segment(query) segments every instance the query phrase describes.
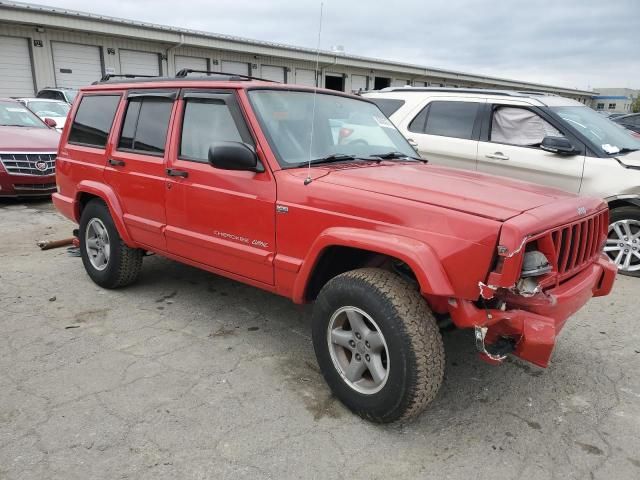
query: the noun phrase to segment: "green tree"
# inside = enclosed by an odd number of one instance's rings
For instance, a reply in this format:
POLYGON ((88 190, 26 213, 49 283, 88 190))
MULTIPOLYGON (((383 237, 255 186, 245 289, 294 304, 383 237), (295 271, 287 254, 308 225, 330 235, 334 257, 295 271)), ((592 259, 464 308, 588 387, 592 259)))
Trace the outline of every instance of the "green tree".
POLYGON ((633 113, 640 113, 640 95, 638 95, 632 103, 631 108, 633 113))

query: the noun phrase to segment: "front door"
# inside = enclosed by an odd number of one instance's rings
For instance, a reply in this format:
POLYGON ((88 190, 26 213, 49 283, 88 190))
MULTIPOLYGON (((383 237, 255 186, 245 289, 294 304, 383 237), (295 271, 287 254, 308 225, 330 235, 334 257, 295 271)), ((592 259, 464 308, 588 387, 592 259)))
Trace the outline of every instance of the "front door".
POLYGON ((184 90, 179 101, 179 109, 175 131, 177 136, 172 142, 168 168, 166 205, 167 223, 166 231, 167 249, 171 253, 214 268, 270 285, 274 284, 273 259, 275 252, 275 207, 276 193, 275 182, 267 166, 262 173, 217 169, 208 163, 208 148, 215 142, 242 142, 255 148, 255 144, 243 117, 234 92, 222 90, 195 90, 184 90))
POLYGON ((541 149, 540 145, 544 136, 565 136, 565 132, 559 130, 532 108, 515 104, 492 105, 488 112, 490 116, 487 131, 478 146, 478 171, 503 176, 554 187, 577 194, 580 188, 585 157, 583 146, 573 138, 570 139, 578 149, 578 154, 569 156, 556 154, 541 149))
POLYGON ((122 123, 114 125, 114 130, 120 134, 113 137, 104 174, 105 180, 115 191, 123 209, 123 219, 133 240, 152 249, 164 250, 166 245, 163 231, 166 223, 165 208, 166 175, 165 170, 165 155, 169 125, 177 90, 166 90, 149 89, 137 91, 130 91, 127 96, 124 115, 119 115, 122 123))

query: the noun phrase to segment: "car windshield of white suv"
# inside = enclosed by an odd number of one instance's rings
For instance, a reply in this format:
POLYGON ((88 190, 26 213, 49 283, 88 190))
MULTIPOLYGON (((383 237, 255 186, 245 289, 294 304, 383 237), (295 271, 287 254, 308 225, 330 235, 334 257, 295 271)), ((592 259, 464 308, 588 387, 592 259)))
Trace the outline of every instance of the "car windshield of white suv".
POLYGON ((252 104, 257 113, 261 125, 282 168, 300 167, 308 162, 316 163, 388 159, 414 158, 417 154, 377 106, 369 102, 331 94, 317 93, 302 91, 266 90, 251 90, 249 96, 252 104))
POLYGON ((19 102, 0 102, 0 126, 30 127, 33 128, 48 128, 40 119, 19 102))
POLYGON ((602 153, 613 155, 622 153, 623 154, 635 151, 640 150, 640 140, 635 139, 630 131, 617 124, 588 107, 574 106, 564 106, 560 107, 552 107, 553 111, 574 128, 585 136, 600 148, 602 153))
POLYGON ((66 117, 71 107, 67 103, 60 102, 34 101, 30 101, 27 105, 32 111, 42 118, 47 117, 66 117))

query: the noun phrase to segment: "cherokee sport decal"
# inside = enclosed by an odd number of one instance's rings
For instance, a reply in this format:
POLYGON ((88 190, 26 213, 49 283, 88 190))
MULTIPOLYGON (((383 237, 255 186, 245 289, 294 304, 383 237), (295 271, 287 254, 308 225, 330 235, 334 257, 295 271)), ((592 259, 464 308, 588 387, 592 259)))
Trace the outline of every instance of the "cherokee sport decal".
POLYGON ((214 235, 229 240, 242 243, 249 245, 262 248, 268 248, 269 244, 261 240, 249 239, 249 238, 234 234, 225 232, 216 231, 214 231, 214 235))

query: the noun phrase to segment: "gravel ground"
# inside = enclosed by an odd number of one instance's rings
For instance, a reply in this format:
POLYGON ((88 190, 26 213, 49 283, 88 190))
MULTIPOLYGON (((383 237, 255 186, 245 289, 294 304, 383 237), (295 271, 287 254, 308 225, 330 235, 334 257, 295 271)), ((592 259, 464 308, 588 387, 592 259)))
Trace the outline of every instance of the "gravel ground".
POLYGON ((147 257, 139 283, 124 290, 105 291, 90 282, 79 259, 69 256, 64 248, 43 252, 35 247, 36 240, 69 237, 73 225, 54 212, 49 202, 0 202, 0 329, 0 479, 286 479, 290 478, 579 479, 640 479, 640 295, 640 279, 620 277, 611 296, 594 300, 570 321, 559 340, 550 369, 543 370, 515 360, 494 368, 475 359, 472 336, 464 331, 446 333, 447 367, 445 382, 435 402, 417 421, 407 425, 377 426, 355 417, 332 398, 318 371, 310 340, 310 309, 295 306, 287 300, 159 257, 147 257))

